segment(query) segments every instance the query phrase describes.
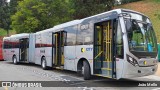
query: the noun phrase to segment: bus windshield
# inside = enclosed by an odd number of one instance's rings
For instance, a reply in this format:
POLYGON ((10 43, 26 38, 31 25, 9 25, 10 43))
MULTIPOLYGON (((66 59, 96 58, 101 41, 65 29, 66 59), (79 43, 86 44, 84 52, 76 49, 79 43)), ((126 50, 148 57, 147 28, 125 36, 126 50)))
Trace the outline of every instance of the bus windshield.
POLYGON ((153 52, 157 52, 157 46, 156 37, 151 23, 149 19, 145 16, 135 13, 129 13, 130 15, 130 17, 126 17, 126 18, 124 17, 125 22, 126 26, 127 33, 128 39, 129 49, 130 51, 138 54, 138 52, 148 52, 152 53, 153 52))

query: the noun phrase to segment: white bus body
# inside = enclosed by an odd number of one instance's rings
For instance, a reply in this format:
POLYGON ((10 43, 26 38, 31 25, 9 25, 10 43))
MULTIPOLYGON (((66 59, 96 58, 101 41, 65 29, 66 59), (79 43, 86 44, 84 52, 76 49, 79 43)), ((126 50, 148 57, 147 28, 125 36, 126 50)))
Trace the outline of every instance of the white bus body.
POLYGON ((14 56, 16 58, 16 62, 15 63, 19 62, 34 63, 35 61, 34 62, 35 46, 35 35, 33 34, 23 33, 25 34, 19 34, 13 35, 9 37, 4 37, 3 40, 3 52, 4 60, 5 60, 13 61, 14 57, 13 59, 14 56), (23 40, 24 42, 25 45, 22 44, 23 40), (27 41, 24 41, 25 40, 27 41))
MULTIPOLYGON (((76 20, 55 26, 55 27, 42 31, 32 34, 27 34, 8 37, 4 38, 4 42, 7 40, 11 40, 15 37, 19 42, 19 39, 24 38, 24 37, 29 39, 28 58, 26 62, 34 63, 42 66, 43 69, 47 69, 47 67, 57 67, 63 69, 74 71, 84 74, 84 79, 89 79, 91 75, 104 76, 102 77, 114 78, 118 79, 123 78, 137 77, 142 76, 151 75, 155 73, 157 69, 157 53, 156 40, 153 29, 148 17, 140 13, 131 10, 121 9, 117 9, 110 11, 93 16, 79 20, 76 20), (144 38, 144 37, 151 34, 152 38, 144 38), (137 37, 141 35, 142 37, 137 37)), ((3 48, 4 56, 4 60, 13 60, 14 54, 17 58, 17 62, 19 62, 19 55, 18 48, 13 48, 9 49, 3 48), (15 49, 14 53, 11 52, 15 49)))

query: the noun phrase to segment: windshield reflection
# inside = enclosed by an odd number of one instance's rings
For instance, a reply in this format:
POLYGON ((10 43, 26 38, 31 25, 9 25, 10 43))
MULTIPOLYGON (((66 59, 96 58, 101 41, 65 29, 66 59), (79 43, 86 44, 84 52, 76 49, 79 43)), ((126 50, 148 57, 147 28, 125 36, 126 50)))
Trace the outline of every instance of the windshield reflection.
POLYGON ((156 44, 156 40, 154 32, 152 26, 148 23, 146 23, 133 19, 131 21, 131 26, 132 26, 130 31, 128 31, 128 37, 129 47, 130 51, 134 51, 141 52, 141 51, 146 52, 153 52, 157 51, 156 44))

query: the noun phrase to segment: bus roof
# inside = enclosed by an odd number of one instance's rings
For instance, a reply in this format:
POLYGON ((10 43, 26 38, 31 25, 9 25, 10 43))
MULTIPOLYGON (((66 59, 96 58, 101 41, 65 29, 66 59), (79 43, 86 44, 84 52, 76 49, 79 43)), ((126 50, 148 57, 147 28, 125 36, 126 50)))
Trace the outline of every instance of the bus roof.
POLYGON ((149 18, 148 16, 147 16, 142 13, 132 10, 128 9, 121 9, 121 11, 127 12, 131 12, 139 14, 145 16, 149 18))
MULTIPOLYGON (((119 14, 123 12, 122 11, 132 12, 135 13, 140 14, 144 16, 145 16, 145 15, 139 12, 137 12, 132 10, 126 9, 121 9, 123 8, 119 9, 116 9, 102 13, 88 17, 87 17, 83 19, 75 20, 71 21, 61 24, 55 26, 51 28, 41 31, 37 32, 38 33, 42 33, 52 31, 50 32, 55 31, 60 31, 60 29, 64 29, 63 28, 75 25, 79 24, 85 20, 99 16, 105 14, 110 13, 115 11, 119 14)), ((146 17, 147 17, 147 16, 146 15, 146 17)))
POLYGON ((18 37, 22 38, 30 36, 29 35, 29 33, 21 33, 23 34, 18 34, 12 35, 9 37, 4 37, 3 40, 7 39, 16 38, 20 38, 18 37))
POLYGON ((19 34, 12 35, 9 37, 20 37, 25 36, 29 36, 29 33, 23 33, 19 34))

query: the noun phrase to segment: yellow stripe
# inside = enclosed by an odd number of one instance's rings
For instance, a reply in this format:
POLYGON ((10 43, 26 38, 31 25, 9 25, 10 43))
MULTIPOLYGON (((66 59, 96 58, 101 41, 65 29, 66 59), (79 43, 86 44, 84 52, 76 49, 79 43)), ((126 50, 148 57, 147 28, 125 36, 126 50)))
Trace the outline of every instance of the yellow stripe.
POLYGON ((113 69, 107 68, 101 68, 104 70, 110 70, 111 71, 113 69))
POLYGON ((57 34, 55 34, 56 41, 55 39, 56 44, 55 42, 56 46, 55 44, 56 48, 55 46, 56 51, 55 62, 56 66, 57 64, 57 55, 58 57, 57 52, 58 47, 57 46, 58 46, 57 41, 57 34))
POLYGON ((100 55, 101 55, 103 51, 101 51, 95 58, 95 59, 100 55))
POLYGON ((96 76, 100 76, 102 77, 113 78, 109 76, 104 76, 100 74, 93 74, 96 76))
MULTIPOLYGON (((109 21, 108 23, 108 34, 109 34, 108 38, 110 41, 110 32, 109 27, 110 29, 109 25, 109 21)), ((109 52, 108 53, 109 57, 109 61, 110 61, 110 42, 109 45, 109 52)), ((108 76, 110 76, 110 72, 108 71, 108 76)), ((109 66, 109 62, 108 63, 108 68, 109 70, 110 64, 109 66)))

